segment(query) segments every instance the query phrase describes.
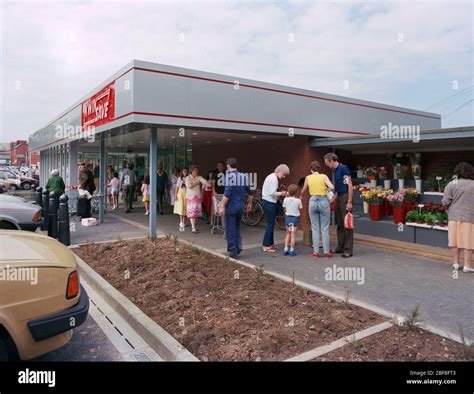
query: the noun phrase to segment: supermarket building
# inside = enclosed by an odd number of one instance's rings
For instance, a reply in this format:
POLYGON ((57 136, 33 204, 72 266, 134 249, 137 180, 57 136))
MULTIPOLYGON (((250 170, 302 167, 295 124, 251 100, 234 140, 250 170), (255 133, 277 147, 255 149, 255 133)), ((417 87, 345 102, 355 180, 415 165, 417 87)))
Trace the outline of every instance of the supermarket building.
MULTIPOLYGON (((429 130, 439 130, 441 126, 440 114, 426 112, 234 77, 141 61, 133 60, 30 137, 29 150, 40 152, 40 181, 44 185, 52 168, 58 168, 68 185, 77 183, 77 162, 82 161, 97 163, 100 158, 101 190, 105 190, 105 167, 110 164, 118 171, 124 162, 131 162, 147 171, 161 163, 169 173, 173 166, 188 166, 192 163, 199 166, 202 174, 215 167, 217 161, 233 156, 237 158, 242 171, 256 174, 259 188, 267 174, 282 162, 287 163, 292 171, 286 183, 295 183, 308 172, 309 162, 321 158, 324 153, 341 149, 341 141, 347 140, 353 144, 379 138, 382 129, 402 127, 421 132, 422 136, 431 135, 429 130)), ((385 141, 378 141, 388 144, 392 141, 405 144, 408 149, 423 149, 424 140, 414 144, 411 137, 392 137, 385 141)), ((151 203, 150 232, 156 235, 156 210, 151 203)), ((151 171, 151 200, 155 200, 156 171, 151 171)), ((460 147, 465 146, 464 137, 473 137, 470 132, 459 135, 460 147)), ((104 221, 104 210, 101 202, 99 220, 104 221)))

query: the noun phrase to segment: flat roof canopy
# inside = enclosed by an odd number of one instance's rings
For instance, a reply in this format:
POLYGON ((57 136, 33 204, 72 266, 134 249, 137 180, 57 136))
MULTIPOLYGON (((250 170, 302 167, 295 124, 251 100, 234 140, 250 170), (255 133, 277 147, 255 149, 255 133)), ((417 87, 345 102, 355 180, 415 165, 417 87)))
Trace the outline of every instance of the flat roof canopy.
POLYGON ((474 126, 466 127, 420 131, 419 142, 414 142, 413 139, 384 139, 379 136, 368 136, 337 138, 314 138, 310 140, 310 147, 333 147, 343 150, 348 150, 355 154, 360 153, 392 153, 400 151, 441 151, 458 151, 474 150, 474 126))
POLYGON ((418 126, 423 130, 441 127, 441 120, 438 114, 361 100, 230 76, 141 61, 133 60, 30 137, 30 150, 41 150, 79 139, 66 130, 82 131, 86 127, 92 127, 95 134, 133 123, 145 123, 164 126, 192 128, 196 127, 219 131, 233 130, 243 132, 302 135, 323 137, 360 136, 378 133, 381 126, 389 123, 418 126))

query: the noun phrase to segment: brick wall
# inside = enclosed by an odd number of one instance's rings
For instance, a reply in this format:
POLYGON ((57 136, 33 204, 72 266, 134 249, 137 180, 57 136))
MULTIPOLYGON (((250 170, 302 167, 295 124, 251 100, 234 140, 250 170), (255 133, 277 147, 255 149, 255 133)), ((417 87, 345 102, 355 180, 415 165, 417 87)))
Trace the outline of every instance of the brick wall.
POLYGON ((253 141, 248 143, 232 144, 227 143, 219 145, 205 146, 193 149, 193 162, 199 166, 201 175, 203 175, 210 169, 214 169, 218 160, 225 160, 230 157, 235 157, 238 161, 240 170, 244 172, 257 172, 257 188, 261 188, 265 177, 273 171, 277 165, 284 163, 289 166, 291 172, 289 177, 282 182, 286 185, 293 183, 297 184, 299 179, 309 173, 309 166, 312 160, 319 160, 324 168, 322 156, 330 150, 324 149, 315 149, 310 147, 308 141, 309 137, 300 136, 296 136, 291 138, 266 141, 253 141))

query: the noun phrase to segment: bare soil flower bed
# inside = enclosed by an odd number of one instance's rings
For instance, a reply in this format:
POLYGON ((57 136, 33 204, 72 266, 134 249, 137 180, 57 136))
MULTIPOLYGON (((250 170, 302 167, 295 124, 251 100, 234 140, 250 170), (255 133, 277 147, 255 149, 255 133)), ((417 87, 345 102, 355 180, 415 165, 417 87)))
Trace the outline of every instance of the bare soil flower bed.
POLYGON ((144 312, 172 335, 197 357, 204 361, 231 360, 239 361, 262 360, 283 360, 328 343, 384 321, 382 317, 370 311, 314 293, 266 274, 260 269, 251 269, 202 251, 195 247, 180 243, 171 237, 153 241, 149 239, 85 245, 75 250, 92 268, 139 307, 144 312))
POLYGON ((474 347, 470 347, 442 337, 419 328, 410 328, 394 327, 373 335, 356 342, 351 342, 347 345, 317 358, 315 361, 474 361, 474 347))

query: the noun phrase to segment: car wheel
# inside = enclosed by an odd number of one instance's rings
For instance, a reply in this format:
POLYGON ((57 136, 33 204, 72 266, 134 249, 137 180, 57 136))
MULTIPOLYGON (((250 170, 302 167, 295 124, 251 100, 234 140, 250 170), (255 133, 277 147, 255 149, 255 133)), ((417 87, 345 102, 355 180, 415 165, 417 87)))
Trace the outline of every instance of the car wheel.
POLYGON ((14 191, 18 190, 18 187, 15 185, 10 185, 8 189, 10 190, 8 191, 14 191))
POLYGON ((13 230, 17 230, 17 228, 13 223, 6 221, 0 220, 0 229, 13 230))
POLYGON ((24 190, 30 190, 32 188, 32 184, 28 182, 26 182, 22 184, 23 191, 24 190))
POLYGON ((0 362, 5 361, 19 361, 20 359, 15 345, 13 341, 9 335, 0 327, 0 362))

